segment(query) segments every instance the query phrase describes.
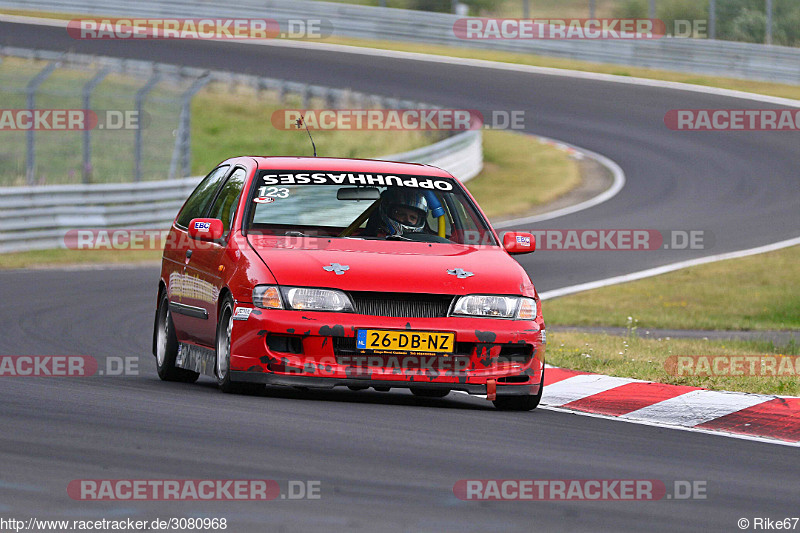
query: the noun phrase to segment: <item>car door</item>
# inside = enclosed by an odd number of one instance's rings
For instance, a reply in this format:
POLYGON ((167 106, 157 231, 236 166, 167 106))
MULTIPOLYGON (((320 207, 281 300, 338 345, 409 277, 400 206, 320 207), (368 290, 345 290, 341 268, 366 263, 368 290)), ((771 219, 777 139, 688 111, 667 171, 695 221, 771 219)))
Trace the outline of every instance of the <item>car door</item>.
POLYGON ((187 258, 185 278, 191 289, 184 292, 183 303, 194 308, 202 309, 205 313, 193 315, 187 322, 187 334, 193 341, 206 346, 213 347, 215 343, 218 305, 220 292, 225 283, 224 274, 220 269, 222 255, 225 251, 236 209, 247 175, 247 170, 241 166, 236 166, 220 189, 211 207, 203 218, 221 219, 224 231, 222 239, 216 242, 189 240, 190 254, 187 258))
POLYGON ((209 209, 225 178, 231 169, 231 165, 221 165, 206 176, 188 198, 176 219, 165 247, 164 257, 166 270, 164 274, 167 285, 171 314, 178 339, 182 341, 194 340, 189 332, 193 329, 195 319, 193 315, 199 314, 203 310, 192 306, 189 301, 194 301, 193 292, 196 288, 194 282, 186 277, 187 265, 193 252, 192 241, 188 235, 188 225, 193 218, 202 218, 209 209))

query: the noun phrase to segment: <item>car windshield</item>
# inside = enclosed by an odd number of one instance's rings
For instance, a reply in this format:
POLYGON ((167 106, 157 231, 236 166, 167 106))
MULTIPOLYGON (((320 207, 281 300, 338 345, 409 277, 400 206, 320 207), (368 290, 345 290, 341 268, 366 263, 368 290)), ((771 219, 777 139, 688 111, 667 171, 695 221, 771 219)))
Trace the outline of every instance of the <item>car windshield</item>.
POLYGON ((499 245, 486 221, 454 179, 425 176, 308 171, 270 171, 260 171, 251 193, 249 214, 246 229, 251 232, 269 235, 307 236, 451 243, 474 245, 499 245))

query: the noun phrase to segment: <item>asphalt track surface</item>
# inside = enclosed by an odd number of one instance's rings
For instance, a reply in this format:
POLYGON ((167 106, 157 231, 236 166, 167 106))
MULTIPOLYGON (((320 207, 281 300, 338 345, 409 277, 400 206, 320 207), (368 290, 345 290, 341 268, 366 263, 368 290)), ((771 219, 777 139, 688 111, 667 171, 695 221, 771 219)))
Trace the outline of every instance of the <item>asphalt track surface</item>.
MULTIPOLYGON (((421 400, 401 392, 301 392, 274 388, 259 397, 222 395, 205 377, 195 386, 159 382, 149 350, 158 273, 156 268, 0 272, 2 295, 0 355, 92 355, 105 367, 106 357, 135 357, 140 373, 123 377, 59 378, 3 378, 0 387, 0 517, 137 518, 184 516, 227 517, 230 531, 737 531, 738 518, 797 516, 799 467, 795 448, 541 410, 523 414, 496 412, 484 400, 452 394, 443 400, 421 400), (288 480, 320 480, 320 500, 264 502, 78 502, 67 497, 66 486, 72 479, 276 479, 284 489, 288 480), (462 479, 651 479, 663 480, 671 493, 674 480, 706 481, 707 499, 645 502, 462 502, 453 496, 453 484, 462 479)), ((678 133, 664 128, 663 113, 672 108, 760 108, 768 105, 688 92, 362 56, 216 43, 171 41, 136 43, 73 41, 62 30, 0 23, 0 43, 9 45, 133 57, 267 75, 421 100, 451 107, 527 111, 527 130, 582 146, 616 160, 626 172, 627 185, 615 198, 589 210, 538 225, 534 228, 606 228, 699 229, 714 232, 714 249, 689 251, 615 252, 540 252, 522 260, 541 291, 696 257, 757 246, 798 236, 800 150, 798 133, 678 133)))

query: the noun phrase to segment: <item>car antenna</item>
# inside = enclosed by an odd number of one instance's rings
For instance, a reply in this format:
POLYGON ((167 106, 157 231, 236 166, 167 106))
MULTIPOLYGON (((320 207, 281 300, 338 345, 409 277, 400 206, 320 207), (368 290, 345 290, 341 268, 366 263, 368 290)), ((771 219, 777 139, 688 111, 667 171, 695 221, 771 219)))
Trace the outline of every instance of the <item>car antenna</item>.
POLYGON ((299 128, 304 126, 311 141, 313 149, 313 153, 314 157, 317 157, 317 153, 315 144, 308 127, 302 115, 296 121, 296 126, 299 128))

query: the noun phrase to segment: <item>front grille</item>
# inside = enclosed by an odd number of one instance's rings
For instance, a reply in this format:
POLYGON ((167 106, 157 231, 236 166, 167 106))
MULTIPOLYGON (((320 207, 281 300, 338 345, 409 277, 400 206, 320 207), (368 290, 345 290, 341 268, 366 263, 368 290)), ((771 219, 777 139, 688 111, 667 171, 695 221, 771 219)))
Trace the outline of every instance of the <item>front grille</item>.
POLYGON ((353 301, 356 313, 374 316, 412 318, 434 318, 447 316, 453 297, 452 295, 401 293, 357 292, 351 292, 350 295, 353 301))
POLYGON ((349 355, 357 353, 356 342, 355 337, 332 337, 334 353, 337 355, 349 355))
POLYGON ((296 336, 269 334, 266 341, 269 349, 274 352, 278 352, 294 354, 303 354, 303 349, 302 342, 300 337, 296 336))
POLYGON ((514 362, 526 364, 530 361, 533 355, 533 345, 522 342, 523 343, 507 344, 502 344, 498 360, 501 362, 514 362))

